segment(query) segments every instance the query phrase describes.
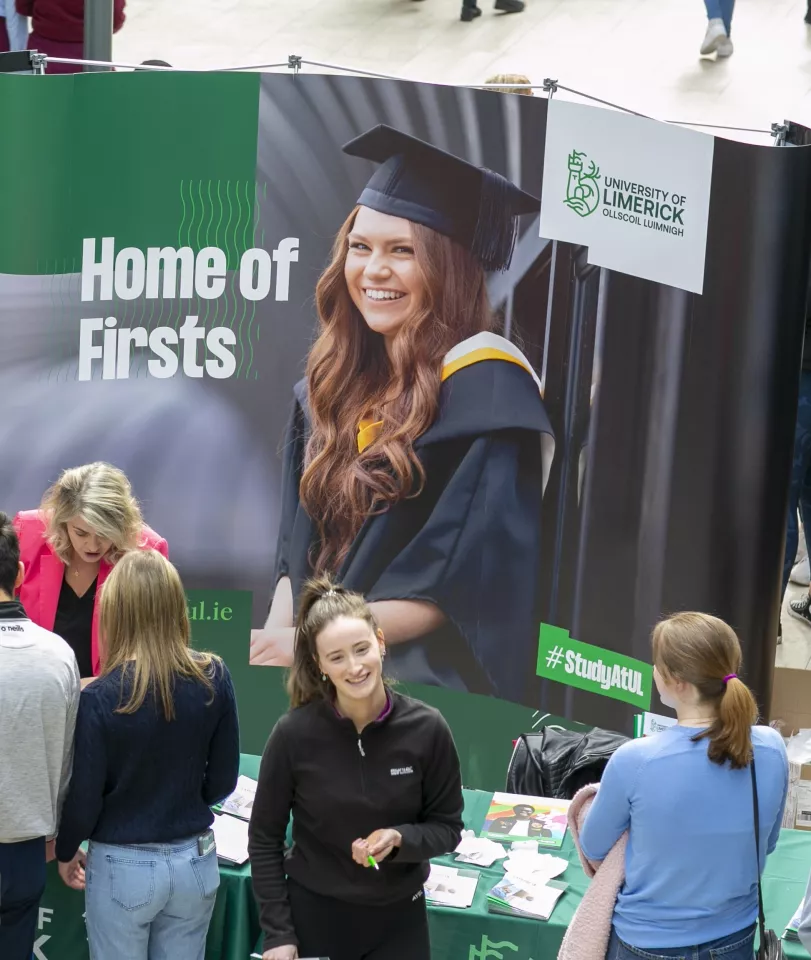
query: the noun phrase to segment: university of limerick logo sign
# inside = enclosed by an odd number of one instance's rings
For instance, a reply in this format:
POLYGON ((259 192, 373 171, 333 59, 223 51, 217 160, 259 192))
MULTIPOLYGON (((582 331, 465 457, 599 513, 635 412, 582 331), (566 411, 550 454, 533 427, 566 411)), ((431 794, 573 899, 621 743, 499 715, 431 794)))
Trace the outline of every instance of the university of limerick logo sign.
POLYGON ((600 171, 593 161, 589 160, 585 153, 572 150, 568 157, 568 179, 566 196, 564 203, 581 217, 587 217, 595 212, 600 202, 600 195, 598 183, 600 179, 600 171))
POLYGON ((680 237, 684 236, 685 197, 660 187, 611 176, 602 175, 599 167, 583 152, 572 150, 567 157, 568 176, 564 204, 581 218, 590 217, 602 205, 602 216, 611 220, 624 222, 634 226, 680 237))

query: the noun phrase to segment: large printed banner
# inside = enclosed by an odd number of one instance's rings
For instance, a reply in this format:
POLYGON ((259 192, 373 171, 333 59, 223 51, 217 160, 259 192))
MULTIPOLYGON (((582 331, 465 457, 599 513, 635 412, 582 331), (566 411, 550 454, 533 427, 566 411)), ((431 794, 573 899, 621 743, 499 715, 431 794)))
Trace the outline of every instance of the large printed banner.
POLYGON ((150 526, 166 538, 188 589, 195 641, 225 654, 237 681, 245 749, 257 752, 285 703, 280 669, 292 658, 292 612, 303 581, 319 568, 369 596, 387 635, 393 677, 446 712, 458 739, 468 786, 500 787, 513 738, 550 715, 631 732, 631 715, 648 688, 619 699, 630 681, 560 683, 538 650, 542 624, 558 628, 610 664, 649 663, 649 630, 664 612, 694 607, 728 618, 745 641, 749 679, 765 699, 770 680, 809 253, 809 149, 756 148, 654 125, 628 137, 625 117, 597 111, 598 123, 542 99, 350 76, 136 74, 45 78, 0 76, 0 509, 32 509, 63 468, 102 459, 127 472, 150 526), (640 210, 642 220, 684 219, 684 236, 591 212, 598 166, 600 208, 640 210), (560 217, 595 231, 577 236, 539 216, 542 187, 560 217), (566 126, 552 156, 547 121, 566 126))

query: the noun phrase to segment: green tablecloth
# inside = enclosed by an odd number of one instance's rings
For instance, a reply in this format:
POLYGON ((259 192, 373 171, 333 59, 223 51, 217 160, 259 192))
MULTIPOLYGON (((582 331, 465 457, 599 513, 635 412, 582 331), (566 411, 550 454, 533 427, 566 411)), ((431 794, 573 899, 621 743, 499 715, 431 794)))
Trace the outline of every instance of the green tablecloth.
MULTIPOLYGON (((561 879, 570 885, 548 922, 489 914, 486 902, 487 893, 504 872, 498 866, 482 870, 473 907, 467 910, 430 907, 429 912, 433 960, 554 960, 565 930, 588 884, 568 833, 561 854, 571 864, 561 879)), ((258 916, 251 889, 249 865, 242 868, 221 867, 221 883, 210 928, 205 960, 247 960, 259 939, 258 916)), ((42 903, 35 960, 89 960, 83 920, 83 896, 63 886, 53 863, 49 865, 47 888, 42 903)), ((768 861, 763 883, 768 924, 781 934, 803 896, 811 867, 811 833, 791 830, 782 832, 776 852, 768 861)), ((491 793, 465 790, 465 826, 479 830, 489 805, 491 793)), ((243 754, 240 772, 255 779, 258 775, 259 757, 243 754)), ((788 958, 808 958, 808 954, 797 944, 783 943, 788 958)), ((452 856, 438 862, 452 864, 452 856)))

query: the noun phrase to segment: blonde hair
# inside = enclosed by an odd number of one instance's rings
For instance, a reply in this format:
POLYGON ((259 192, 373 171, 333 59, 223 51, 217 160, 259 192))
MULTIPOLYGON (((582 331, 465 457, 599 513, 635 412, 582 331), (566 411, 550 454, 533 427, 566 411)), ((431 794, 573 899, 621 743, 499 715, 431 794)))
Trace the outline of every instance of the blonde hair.
POLYGON ((317 636, 328 624, 340 617, 360 619, 368 624, 374 634, 380 629, 373 613, 362 595, 347 590, 327 577, 319 577, 306 582, 301 591, 295 634, 293 663, 288 674, 287 687, 292 709, 318 699, 331 700, 335 693, 332 681, 322 679, 318 663, 317 636))
POLYGON ((49 544, 63 563, 70 563, 72 548, 67 528, 68 521, 81 517, 97 536, 111 541, 112 545, 106 559, 114 565, 126 552, 139 546, 143 533, 143 518, 127 477, 120 469, 103 462, 97 462, 64 470, 57 481, 44 494, 40 507, 46 518, 46 534, 49 544))
POLYGON ((488 86, 488 89, 498 92, 533 96, 533 92, 529 78, 524 75, 516 74, 496 74, 485 81, 487 85, 494 84, 504 85, 521 84, 525 84, 525 87, 500 86, 501 87, 488 86))
POLYGON ((673 615, 656 625, 652 637, 654 664, 666 680, 673 679, 692 684, 698 691, 702 702, 716 706, 716 717, 708 728, 692 738, 695 742, 708 738, 708 756, 711 761, 723 765, 728 761, 734 770, 747 767, 753 758, 751 729, 759 714, 753 694, 737 674, 741 671, 742 657, 740 642, 734 630, 720 618, 697 612, 684 612, 673 615))
POLYGON ((121 698, 123 702, 125 679, 131 678, 131 690, 126 703, 120 703, 117 712, 131 715, 140 709, 148 693, 152 692, 160 703, 167 721, 174 718, 173 687, 178 677, 196 680, 208 689, 213 702, 213 672, 219 657, 190 650, 190 629, 185 592, 176 568, 157 551, 149 549, 129 552, 116 565, 102 587, 100 603, 100 629, 102 644, 102 677, 122 667, 121 698))

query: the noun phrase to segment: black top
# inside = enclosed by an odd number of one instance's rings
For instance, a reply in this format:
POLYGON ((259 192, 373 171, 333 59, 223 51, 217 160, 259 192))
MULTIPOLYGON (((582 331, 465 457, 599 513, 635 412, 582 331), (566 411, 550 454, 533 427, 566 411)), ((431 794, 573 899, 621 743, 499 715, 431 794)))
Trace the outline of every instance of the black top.
POLYGON ((264 949, 297 943, 286 890, 285 873, 311 892, 356 904, 379 906, 413 898, 428 877, 430 858, 451 852, 458 844, 463 826, 463 800, 459 762, 450 730, 439 712, 419 701, 395 693, 391 695, 391 709, 358 734, 352 721, 339 716, 331 705, 321 700, 292 711, 277 722, 264 751, 250 826, 249 847, 254 888, 265 938, 264 949), (394 828, 402 834, 402 846, 379 864, 379 871, 357 865, 352 858, 352 842, 382 828, 394 828), (285 860, 283 848, 291 810, 293 819, 293 847, 285 860))
POLYGON ((70 586, 66 570, 59 597, 53 632, 65 640, 73 650, 77 661, 80 677, 88 678, 93 676, 91 649, 92 645, 92 627, 97 586, 96 578, 83 596, 79 597, 70 586))
MULTIPOLYGON (((331 571, 346 588, 364 594, 369 602, 395 599, 432 601, 445 615, 445 623, 433 633, 388 648, 387 673, 399 681, 435 685, 522 702, 535 673, 538 645, 542 483, 542 435, 552 433, 538 388, 530 374, 516 363, 488 359, 460 369, 441 384, 439 417, 414 445, 425 470, 426 481, 420 493, 366 519, 340 569, 331 571)), ((310 562, 318 542, 318 529, 300 503, 299 489, 310 426, 305 381, 296 386, 293 413, 284 443, 284 473, 276 577, 289 576, 295 602, 313 570, 310 562)))
MULTIPOLYGON (((217 662, 213 673, 214 695, 197 680, 178 678, 174 690, 175 718, 168 722, 151 693, 136 714, 115 713, 122 700, 122 667, 97 680, 82 691, 76 726, 73 772, 61 819, 55 854, 62 863, 71 860, 84 839, 118 845, 174 842, 205 832, 214 821, 210 806, 229 796, 237 783, 239 764, 239 735, 236 704, 231 678, 225 665, 217 662)), ((129 695, 129 679, 123 678, 123 698, 129 695)))

